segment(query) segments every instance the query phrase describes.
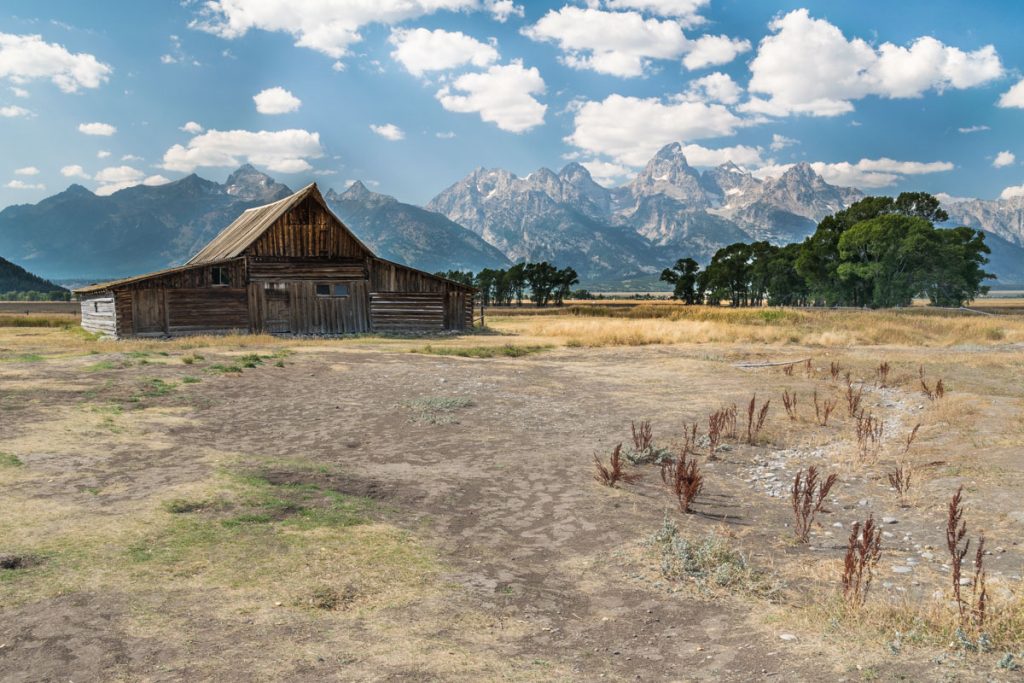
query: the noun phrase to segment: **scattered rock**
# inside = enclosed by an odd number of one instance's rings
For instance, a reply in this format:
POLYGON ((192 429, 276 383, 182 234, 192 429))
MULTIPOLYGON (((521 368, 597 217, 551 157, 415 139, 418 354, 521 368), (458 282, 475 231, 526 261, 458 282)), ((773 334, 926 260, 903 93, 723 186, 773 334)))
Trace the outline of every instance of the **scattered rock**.
POLYGON ((898 523, 898 519, 894 517, 882 517, 882 523, 885 524, 894 524, 898 523))
POLYGON ((779 635, 779 639, 786 641, 795 641, 797 638, 794 634, 784 633, 779 635))

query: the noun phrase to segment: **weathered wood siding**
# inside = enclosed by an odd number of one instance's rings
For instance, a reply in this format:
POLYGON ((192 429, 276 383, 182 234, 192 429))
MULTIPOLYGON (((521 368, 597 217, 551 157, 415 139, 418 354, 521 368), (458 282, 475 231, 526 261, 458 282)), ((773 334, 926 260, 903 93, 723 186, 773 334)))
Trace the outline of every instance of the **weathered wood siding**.
POLYGON ((202 289, 169 289, 165 291, 165 301, 167 309, 167 334, 176 335, 209 332, 245 331, 250 331, 249 312, 246 288, 215 287, 202 289))
POLYGON ((374 258, 370 260, 370 284, 371 292, 444 293, 448 286, 445 280, 404 266, 374 258))
POLYGON ((473 325, 473 294, 460 289, 452 289, 446 293, 445 319, 444 328, 450 330, 458 330, 471 329, 473 325))
POLYGON ((117 337, 117 323, 114 294, 110 293, 84 298, 81 302, 81 327, 90 332, 117 337))
POLYGON ((365 250, 352 235, 314 198, 308 197, 280 218, 250 246, 246 250, 246 254, 253 257, 276 256, 280 257, 336 259, 341 258, 359 258, 367 255, 365 250))
POLYGON ((146 289, 163 289, 167 288, 184 289, 214 288, 219 286, 213 284, 212 278, 213 268, 218 267, 227 269, 229 287, 235 288, 244 286, 247 279, 245 259, 240 258, 217 264, 201 264, 131 283, 123 287, 136 291, 146 289))
POLYGON ((248 265, 249 280, 262 280, 279 281, 305 279, 313 279, 326 281, 335 280, 364 280, 368 277, 365 259, 338 259, 332 260, 310 259, 253 258, 248 265))
POLYGON ((441 331, 445 329, 445 298, 443 293, 418 293, 402 291, 370 293, 370 310, 372 331, 388 333, 423 332, 441 331))
POLYGON ((343 281, 350 293, 345 297, 317 296, 315 288, 316 282, 312 280, 293 280, 285 282, 252 282, 249 287, 249 312, 254 330, 276 333, 331 335, 364 333, 370 331, 366 280, 343 281))

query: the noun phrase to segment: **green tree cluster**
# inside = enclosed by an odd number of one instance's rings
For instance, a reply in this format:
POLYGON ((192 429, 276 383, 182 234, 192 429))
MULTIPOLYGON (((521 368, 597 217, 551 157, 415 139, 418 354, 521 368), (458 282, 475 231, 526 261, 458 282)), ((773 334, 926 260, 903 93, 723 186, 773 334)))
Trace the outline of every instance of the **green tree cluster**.
POLYGON ((464 284, 476 287, 479 291, 483 305, 511 305, 514 300, 520 306, 529 292, 529 299, 539 306, 546 306, 551 303, 559 307, 572 293, 572 287, 579 283, 578 273, 570 267, 560 269, 545 261, 537 263, 527 262, 516 264, 507 269, 484 269, 475 274, 464 271, 440 272, 436 274, 464 284))
POLYGON ((765 242, 737 243, 721 248, 702 271, 693 259, 681 259, 670 269, 663 271, 660 279, 674 285, 674 296, 690 303, 729 301, 733 306, 804 305, 891 307, 910 305, 915 296, 925 296, 935 306, 959 306, 989 291, 982 281, 994 277, 983 269, 990 251, 981 232, 965 227, 942 229, 934 226, 949 219, 936 198, 926 193, 903 193, 896 197, 867 197, 821 221, 814 234, 803 242, 780 247, 765 242))

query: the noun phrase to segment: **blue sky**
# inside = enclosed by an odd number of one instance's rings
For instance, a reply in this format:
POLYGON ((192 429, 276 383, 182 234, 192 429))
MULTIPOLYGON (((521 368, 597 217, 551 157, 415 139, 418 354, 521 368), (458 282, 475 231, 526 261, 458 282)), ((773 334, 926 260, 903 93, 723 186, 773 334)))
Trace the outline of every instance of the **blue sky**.
POLYGON ((212 2, 83 2, 5 0, 0 18, 0 205, 38 201, 75 181, 103 194, 140 182, 156 184, 191 173, 220 181, 246 160, 295 188, 311 180, 341 190, 354 178, 409 202, 422 203, 476 167, 503 167, 523 175, 542 165, 557 169, 572 160, 583 162, 605 185, 623 183, 660 145, 681 140, 694 166, 733 160, 763 176, 780 173, 791 162, 810 161, 831 182, 882 194, 914 189, 986 198, 1024 194, 1024 87, 1022 83, 1024 3, 1005 1, 770 2, 758 0, 592 0, 588 2, 514 2, 510 0, 323 0, 305 3, 283 0, 216 0, 212 2))

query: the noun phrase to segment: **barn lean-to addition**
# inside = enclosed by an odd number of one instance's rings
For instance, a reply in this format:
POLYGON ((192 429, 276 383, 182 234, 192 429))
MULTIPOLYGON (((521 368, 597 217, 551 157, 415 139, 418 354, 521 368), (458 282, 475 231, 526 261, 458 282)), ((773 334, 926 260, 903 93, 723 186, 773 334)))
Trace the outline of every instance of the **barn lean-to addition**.
POLYGON ((307 335, 337 335, 373 332, 395 333, 458 330, 472 328, 474 288, 377 257, 331 212, 315 183, 280 201, 247 210, 183 266, 77 289, 81 304, 83 329, 115 337, 166 336, 237 332, 307 335))

